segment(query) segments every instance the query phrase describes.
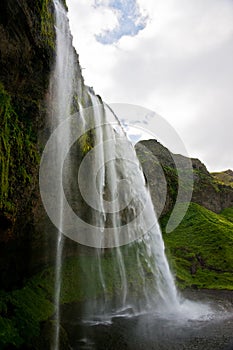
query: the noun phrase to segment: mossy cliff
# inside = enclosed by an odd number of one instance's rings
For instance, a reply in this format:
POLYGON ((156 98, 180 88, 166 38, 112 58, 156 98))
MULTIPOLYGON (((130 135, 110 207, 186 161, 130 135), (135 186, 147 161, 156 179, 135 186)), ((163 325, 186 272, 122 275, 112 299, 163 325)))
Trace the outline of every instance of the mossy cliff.
POLYGON ((34 213, 35 203, 39 202, 38 179, 39 158, 40 148, 38 141, 41 130, 45 129, 46 95, 48 90, 50 73, 54 58, 55 37, 53 21, 53 11, 52 0, 37 0, 32 3, 28 0, 2 0, 0 6, 0 124, 1 128, 0 135, 0 180, 1 184, 0 201, 0 284, 7 288, 20 285, 30 269, 31 247, 34 235, 34 213))
POLYGON ((0 22, 0 48, 1 54, 0 63, 2 68, 0 74, 0 80, 6 90, 11 97, 15 112, 19 115, 20 121, 34 126, 35 133, 43 123, 43 114, 45 106, 45 91, 47 90, 51 68, 54 58, 55 35, 53 24, 53 9, 51 0, 37 0, 33 2, 33 7, 29 0, 5 0, 1 1, 0 22))

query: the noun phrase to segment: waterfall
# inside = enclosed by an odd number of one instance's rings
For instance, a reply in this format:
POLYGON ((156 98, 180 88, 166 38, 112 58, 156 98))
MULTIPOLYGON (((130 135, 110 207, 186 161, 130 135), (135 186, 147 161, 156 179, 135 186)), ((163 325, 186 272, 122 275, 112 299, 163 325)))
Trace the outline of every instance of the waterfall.
MULTIPOLYGON (((181 304, 165 253, 164 244, 161 232, 142 170, 133 147, 112 110, 99 99, 89 87, 81 86, 77 81, 77 64, 66 12, 59 0, 54 0, 56 37, 56 59, 51 80, 51 110, 50 122, 52 131, 61 125, 57 130, 53 150, 51 161, 52 174, 56 174, 61 180, 54 183, 54 197, 51 196, 54 217, 59 218, 56 250, 55 289, 54 301, 56 313, 55 318, 54 350, 59 349, 60 320, 61 274, 63 259, 63 247, 64 241, 63 234, 66 230, 71 231, 69 220, 66 216, 66 208, 67 202, 64 198, 63 180, 65 172, 66 184, 72 183, 72 165, 74 158, 67 152, 73 145, 73 135, 77 132, 80 136, 78 141, 83 147, 84 156, 79 169, 78 178, 79 190, 88 209, 88 225, 82 220, 77 221, 76 229, 79 234, 84 235, 88 245, 92 247, 92 265, 82 266, 86 280, 80 287, 87 295, 90 284, 98 286, 98 292, 92 296, 90 303, 86 303, 84 315, 87 319, 96 318, 105 319, 112 315, 129 309, 134 313, 153 309, 162 312, 171 312, 179 310, 181 304), (64 170, 61 165, 63 159, 71 157, 67 160, 71 165, 64 170), (72 112, 76 111, 75 122, 65 123, 70 117, 72 112), (86 145, 89 137, 90 144, 86 145)), ((73 209, 69 213, 72 223, 76 223, 76 218, 73 209)), ((70 197, 74 195, 75 186, 71 186, 70 197)), ((75 241, 75 234, 68 233, 68 237, 75 241)))
MULTIPOLYGON (((102 247, 114 247, 109 254, 113 263, 113 270, 120 275, 121 290, 115 304, 107 305, 105 298, 102 305, 98 304, 95 311, 92 304, 92 315, 101 311, 102 315, 105 311, 113 310, 117 311, 131 308, 136 312, 159 307, 170 311, 178 309, 179 301, 174 281, 165 254, 165 249, 160 228, 158 223, 149 192, 146 186, 144 176, 142 171, 133 146, 127 138, 116 117, 108 106, 102 105, 95 95, 90 94, 95 126, 95 139, 94 148, 82 163, 79 183, 82 187, 82 180, 91 168, 92 177, 88 181, 88 187, 83 185, 84 190, 82 194, 86 199, 96 209, 93 214, 93 224, 101 228, 102 236, 96 231, 96 237, 97 241, 91 246, 102 247), (141 305, 137 297, 130 295, 135 292, 130 285, 130 273, 127 259, 129 255, 136 265, 140 283, 143 287, 143 300, 141 305), (122 242, 121 236, 130 244, 121 247, 122 242), (148 280, 147 275, 148 271, 154 277, 148 280)), ((104 250, 96 248, 96 263, 103 290, 103 295, 107 294, 106 284, 110 283, 105 281, 108 277, 102 266, 104 250)), ((84 114, 82 119, 86 119, 84 114)))
MULTIPOLYGON (((65 9, 59 0, 54 0, 55 14, 56 40, 56 57, 54 70, 51 79, 50 90, 52 98, 51 99, 51 117, 50 119, 51 129, 55 128, 65 120, 70 114, 72 103, 73 92, 74 70, 73 68, 75 63, 73 49, 71 45, 71 40, 68 21, 65 9)), ((61 281, 62 256, 63 246, 63 223, 64 219, 63 214, 63 193, 62 182, 56 190, 58 193, 59 202, 52 204, 56 206, 57 215, 59 215, 59 222, 56 251, 55 274, 55 284, 54 303, 56 311, 55 327, 54 342, 53 346, 54 350, 59 349, 60 321, 60 303, 61 281)), ((57 133, 54 151, 55 164, 53 165, 57 174, 62 173, 62 168, 59 167, 60 161, 64 154, 65 146, 69 144, 70 134, 69 128, 66 128, 63 132, 61 131, 57 133)))

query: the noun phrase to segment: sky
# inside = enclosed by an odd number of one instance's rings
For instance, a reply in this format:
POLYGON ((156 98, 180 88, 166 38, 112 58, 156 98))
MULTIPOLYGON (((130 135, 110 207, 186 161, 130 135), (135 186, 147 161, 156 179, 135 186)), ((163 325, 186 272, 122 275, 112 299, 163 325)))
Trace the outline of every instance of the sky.
MULTIPOLYGON (((78 53, 83 74, 86 84, 93 87, 106 103, 124 103, 141 106, 155 112, 164 118, 180 136, 190 156, 201 159, 210 171, 219 171, 233 168, 233 159, 232 155, 233 141, 233 0, 67 0, 73 43, 78 53)), ((173 144, 168 142, 167 147, 176 152, 173 144)))

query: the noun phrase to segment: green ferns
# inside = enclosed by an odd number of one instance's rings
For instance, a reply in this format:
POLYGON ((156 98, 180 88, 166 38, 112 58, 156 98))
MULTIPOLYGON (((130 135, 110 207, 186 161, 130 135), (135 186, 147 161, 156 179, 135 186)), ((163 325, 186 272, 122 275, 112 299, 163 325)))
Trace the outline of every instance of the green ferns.
POLYGON ((19 121, 18 117, 11 104, 11 99, 0 83, 0 182, 1 186, 0 191, 0 209, 11 211, 15 210, 15 204, 12 199, 14 194, 17 190, 19 184, 24 186, 30 183, 32 175, 31 174, 33 165, 38 164, 38 154, 35 146, 31 139, 30 130, 25 130, 23 126, 19 121))

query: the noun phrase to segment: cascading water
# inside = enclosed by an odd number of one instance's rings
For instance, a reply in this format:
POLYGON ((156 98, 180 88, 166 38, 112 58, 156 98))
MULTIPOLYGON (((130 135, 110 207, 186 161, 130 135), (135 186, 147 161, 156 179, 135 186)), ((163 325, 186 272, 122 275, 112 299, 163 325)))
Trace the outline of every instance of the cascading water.
MULTIPOLYGON (((79 171, 78 179, 81 194, 89 208, 89 227, 97 229, 88 245, 92 246, 92 266, 83 266, 88 281, 79 286, 88 292, 89 283, 96 284, 96 293, 92 294, 91 306, 87 303, 84 313, 86 318, 91 319, 97 317, 105 319, 113 314, 129 310, 134 313, 153 309, 161 311, 177 312, 181 309, 181 305, 170 269, 165 254, 163 241, 160 229, 140 165, 133 147, 127 138, 116 117, 109 107, 103 104, 90 88, 83 87, 82 92, 75 79, 77 75, 75 55, 72 43, 66 11, 59 0, 54 0, 56 20, 56 60, 53 74, 51 80, 52 111, 51 122, 52 130, 69 118, 75 104, 75 97, 79 98, 76 105, 78 112, 76 123, 78 130, 83 130, 85 136, 91 129, 91 147, 83 159, 79 171)), ((55 292, 54 300, 56 312, 56 328, 54 336, 54 349, 59 349, 61 276, 63 247, 63 234, 66 224, 62 179, 56 186, 57 199, 53 204, 53 210, 59 218, 57 245, 56 251, 55 292)), ((62 159, 67 158, 66 152, 73 144, 71 137, 75 129, 71 123, 67 123, 57 132, 53 155, 53 173, 64 177, 63 167, 61 167, 62 159)), ((69 178, 73 175, 68 166, 64 174, 69 186, 69 178)), ((82 231, 82 227, 76 229, 82 231)))
MULTIPOLYGON (((162 306, 171 310, 177 308, 179 304, 175 285, 164 251, 164 246, 161 233, 148 190, 145 185, 145 180, 134 149, 128 140, 118 121, 108 106, 104 107, 95 95, 90 95, 94 114, 95 132, 95 148, 84 160, 81 167, 79 183, 82 187, 82 180, 91 168, 93 174, 97 174, 97 180, 94 175, 89 182, 90 189, 83 185, 84 190, 83 195, 96 209, 94 217, 94 224, 102 229, 102 235, 96 234, 96 239, 100 241, 92 245, 99 247, 114 247, 109 254, 114 262, 114 269, 118 270, 121 286, 120 296, 115 305, 105 305, 100 308, 99 303, 96 312, 103 312, 111 310, 117 311, 132 308, 135 313, 146 309, 145 300, 148 308, 162 306), (141 306, 138 297, 132 297, 133 288, 130 284, 130 273, 127 266, 129 262, 125 259, 130 255, 137 266, 140 283, 143 287, 144 293, 141 306), (120 236, 124 233, 126 241, 131 242, 127 247, 121 247, 122 241, 120 236), (146 276, 148 272, 154 277, 148 280, 146 276), (97 192, 94 191, 97 182, 97 192)), ((104 250, 96 249, 98 267, 104 295, 107 293, 105 277, 106 273, 100 265, 105 253, 104 250)))
MULTIPOLYGON (((70 44, 71 40, 69 28, 65 9, 61 4, 59 0, 54 0, 56 31, 56 58, 54 70, 51 80, 50 88, 51 92, 51 117, 50 122, 52 130, 55 128, 61 123, 70 115, 72 101, 74 74, 73 68, 74 66, 74 53, 70 44)), ((60 301, 61 283, 60 279, 61 277, 62 255, 63 247, 63 239, 62 235, 63 229, 63 209, 62 184, 56 190, 59 194, 59 201, 53 205, 57 206, 55 210, 57 211, 60 219, 59 222, 57 243, 56 252, 55 279, 55 286, 54 301, 56 312, 56 324, 54 338, 54 349, 59 349, 59 335, 60 313, 60 309, 59 305, 60 301)), ((62 169, 59 166, 60 160, 63 156, 65 147, 62 147, 69 143, 70 133, 69 127, 63 132, 58 132, 55 143, 54 154, 55 164, 53 164, 57 173, 62 173, 62 169)))

